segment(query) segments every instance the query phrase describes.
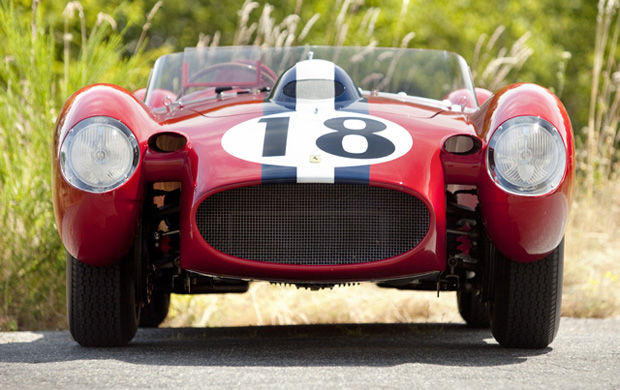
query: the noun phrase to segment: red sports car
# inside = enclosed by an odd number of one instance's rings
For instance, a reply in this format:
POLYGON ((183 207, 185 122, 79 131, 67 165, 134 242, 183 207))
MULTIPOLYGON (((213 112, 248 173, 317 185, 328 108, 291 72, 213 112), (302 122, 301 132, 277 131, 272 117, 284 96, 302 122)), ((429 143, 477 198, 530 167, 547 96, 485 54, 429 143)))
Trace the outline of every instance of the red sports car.
POLYGON ((571 122, 561 102, 550 91, 533 84, 513 84, 495 93, 475 88, 464 58, 450 52, 391 48, 306 46, 281 48, 225 47, 187 50, 158 58, 146 89, 132 93, 118 86, 99 84, 82 88, 67 101, 56 124, 53 160, 53 196, 57 226, 67 252, 67 291, 69 324, 73 338, 84 346, 111 346, 128 344, 139 326, 156 327, 166 317, 171 293, 211 293, 244 292, 253 280, 280 282, 316 289, 344 283, 370 281, 384 287, 417 290, 456 291, 460 313, 469 326, 490 327, 500 346, 542 349, 556 336, 560 317, 563 259, 563 238, 571 197, 575 164, 571 122))

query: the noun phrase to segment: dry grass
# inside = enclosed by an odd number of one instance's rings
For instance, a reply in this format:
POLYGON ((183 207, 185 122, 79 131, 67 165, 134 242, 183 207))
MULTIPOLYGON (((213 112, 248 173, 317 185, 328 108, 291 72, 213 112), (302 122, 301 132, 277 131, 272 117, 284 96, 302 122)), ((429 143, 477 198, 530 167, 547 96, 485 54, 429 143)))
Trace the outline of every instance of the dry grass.
POLYGON ((585 172, 585 186, 588 196, 592 196, 601 182, 605 183, 620 171, 620 94, 620 65, 616 60, 618 53, 618 45, 620 37, 620 2, 616 0, 599 0, 592 72, 592 81, 588 125, 586 131, 587 136, 585 148, 580 149, 580 170, 585 172))
POLYGON ((527 32, 522 35, 518 40, 514 42, 510 48, 497 46, 498 41, 505 30, 505 26, 499 25, 490 37, 485 34, 481 35, 476 44, 471 66, 473 76, 476 82, 476 86, 486 88, 492 91, 496 91, 507 84, 507 79, 509 74, 518 72, 528 59, 535 52, 527 45, 532 33, 527 32))
POLYGON ((372 284, 366 283, 354 286, 314 291, 287 286, 272 285, 265 282, 252 284, 247 294, 225 294, 194 296, 173 295, 170 314, 162 326, 228 326, 339 323, 384 323, 407 322, 451 322, 460 321, 454 293, 442 293, 438 299, 435 292, 413 292, 382 289, 372 284))
POLYGON ((593 317, 600 318, 620 316, 620 239, 617 234, 620 229, 620 179, 609 182, 595 193, 590 200, 586 195, 578 197, 573 204, 566 236, 566 260, 564 276, 563 315, 575 317, 593 317))
POLYGON ((620 240, 617 233, 620 228, 620 133, 619 129, 620 117, 620 65, 616 62, 620 32, 620 2, 616 0, 599 0, 592 73, 592 83, 588 126, 585 130, 587 136, 585 145, 577 151, 578 171, 585 180, 581 186, 583 190, 574 202, 567 231, 563 315, 578 317, 620 317, 620 263, 617 258, 620 254, 620 240))

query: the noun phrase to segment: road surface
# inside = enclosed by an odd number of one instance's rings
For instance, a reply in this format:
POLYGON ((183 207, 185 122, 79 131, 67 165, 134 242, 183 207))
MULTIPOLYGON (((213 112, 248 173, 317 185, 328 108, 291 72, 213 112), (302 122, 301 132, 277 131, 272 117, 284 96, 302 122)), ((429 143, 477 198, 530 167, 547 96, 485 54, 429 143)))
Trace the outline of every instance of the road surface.
POLYGON ((0 333, 0 389, 51 388, 95 389, 100 388, 251 388, 405 388, 459 389, 540 388, 589 388, 620 389, 620 319, 604 320, 582 320, 563 318, 559 335, 550 347, 542 350, 514 350, 499 348, 488 330, 471 330, 460 324, 370 324, 160 329, 140 330, 129 347, 108 349, 89 349, 78 346, 67 332, 24 332, 0 333))

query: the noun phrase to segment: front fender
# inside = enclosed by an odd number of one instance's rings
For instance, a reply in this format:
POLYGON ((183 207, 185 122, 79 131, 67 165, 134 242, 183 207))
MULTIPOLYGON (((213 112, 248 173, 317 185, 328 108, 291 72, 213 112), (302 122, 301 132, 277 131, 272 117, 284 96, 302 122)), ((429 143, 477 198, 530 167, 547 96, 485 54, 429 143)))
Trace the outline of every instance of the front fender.
POLYGON ((564 235, 572 194, 575 164, 573 135, 570 120, 566 111, 559 99, 546 89, 534 84, 516 84, 504 88, 484 103, 478 112, 471 117, 480 138, 484 140, 485 150, 494 131, 505 121, 518 116, 532 116, 539 117, 553 124, 563 139, 567 155, 564 176, 558 188, 550 193, 539 196, 523 196, 507 193, 494 182, 488 172, 485 159, 478 180, 479 201, 484 225, 492 241, 503 254, 515 261, 528 262, 543 258, 559 245, 564 235))
POLYGON ((112 85, 99 84, 86 87, 77 92, 65 103, 57 122, 53 141, 52 162, 52 193, 56 225, 65 248, 72 256, 85 263, 96 266, 111 265, 121 260, 131 249, 142 206, 144 189, 142 163, 147 145, 148 136, 158 125, 145 106, 128 91, 112 85), (78 122, 92 116, 108 116, 123 122, 134 134, 139 142, 140 154, 140 163, 130 179, 115 190, 99 194, 89 193, 76 188, 69 184, 62 175, 58 159, 60 147, 67 134, 78 122))

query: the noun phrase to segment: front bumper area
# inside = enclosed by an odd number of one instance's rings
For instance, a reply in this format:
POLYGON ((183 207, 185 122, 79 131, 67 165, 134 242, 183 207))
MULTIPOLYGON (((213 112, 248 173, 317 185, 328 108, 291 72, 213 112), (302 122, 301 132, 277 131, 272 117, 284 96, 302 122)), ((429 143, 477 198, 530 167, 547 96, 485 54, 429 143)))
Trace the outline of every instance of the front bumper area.
POLYGON ((443 269, 445 262, 437 253, 437 226, 434 209, 417 194, 400 188, 362 184, 264 184, 236 187, 210 193, 196 202, 190 214, 191 238, 181 234, 181 268, 201 273, 234 278, 311 282, 374 281, 405 277, 443 269))

